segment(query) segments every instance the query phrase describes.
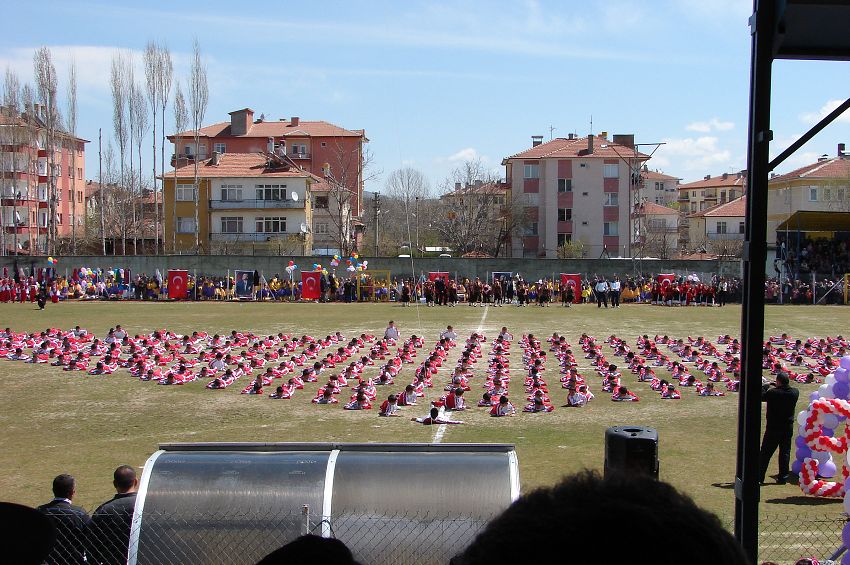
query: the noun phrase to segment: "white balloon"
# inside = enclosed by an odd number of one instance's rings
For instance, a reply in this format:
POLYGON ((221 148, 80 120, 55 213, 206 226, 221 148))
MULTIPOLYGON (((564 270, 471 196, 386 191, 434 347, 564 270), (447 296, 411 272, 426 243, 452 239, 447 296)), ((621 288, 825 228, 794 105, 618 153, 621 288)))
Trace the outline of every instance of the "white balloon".
POLYGON ((835 374, 829 374, 824 381, 825 384, 830 385, 830 386, 835 384, 836 383, 836 379, 834 375, 835 374))
POLYGON ((821 398, 832 398, 833 396, 832 390, 832 386, 828 384, 824 384, 819 387, 818 391, 821 398))
POLYGON ((809 414, 807 410, 806 410, 799 412, 797 419, 798 423, 801 427, 805 425, 807 419, 809 414))

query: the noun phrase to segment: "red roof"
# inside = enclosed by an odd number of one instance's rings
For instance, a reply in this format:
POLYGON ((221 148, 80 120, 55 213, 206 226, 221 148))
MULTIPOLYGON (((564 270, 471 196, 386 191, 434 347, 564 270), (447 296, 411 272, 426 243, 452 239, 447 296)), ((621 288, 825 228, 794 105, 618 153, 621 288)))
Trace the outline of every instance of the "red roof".
POLYGON ((678 188, 680 191, 695 190, 711 188, 726 188, 731 187, 746 188, 746 178, 744 174, 740 173, 730 173, 732 174, 723 173, 725 174, 706 178, 693 182, 684 184, 680 184, 678 188))
POLYGON ((599 136, 593 136, 594 149, 592 153, 585 153, 588 147, 588 136, 574 139, 562 138, 556 138, 550 141, 531 148, 506 158, 503 162, 512 159, 570 158, 605 158, 609 159, 630 158, 636 157, 640 160, 647 160, 650 156, 639 152, 635 153, 633 148, 612 142, 599 136))
POLYGON ((692 213, 687 217, 744 217, 746 214, 746 196, 742 196, 732 201, 714 206, 700 212, 692 213))
POLYGON ((804 166, 787 173, 771 178, 770 183, 779 182, 792 180, 800 178, 837 178, 846 179, 850 178, 850 159, 836 157, 804 166))
MULTIPOLYGON (((279 167, 269 167, 267 156, 257 153, 226 153, 219 155, 219 164, 213 164, 212 158, 199 162, 199 177, 204 178, 235 178, 239 177, 272 178, 286 177, 293 178, 310 178, 315 182, 322 182, 321 178, 303 169, 279 167)), ((194 176, 194 164, 190 163, 176 168, 178 178, 189 178, 194 176)), ((165 173, 164 178, 174 177, 174 170, 165 173)))
POLYGON ((651 202, 644 202, 641 206, 643 210, 643 215, 671 215, 678 216, 679 212, 678 210, 651 202))
POLYGON ((651 180, 672 180, 676 181, 681 180, 677 177, 665 174, 658 171, 654 171, 646 169, 641 171, 641 175, 644 179, 651 180))
MULTIPOLYGON (((199 131, 201 137, 213 138, 218 137, 243 137, 256 138, 279 137, 361 137, 365 138, 365 130, 348 130, 324 121, 307 121, 299 120, 298 125, 293 125, 288 119, 278 121, 265 121, 252 123, 246 134, 235 136, 231 133, 231 121, 222 122, 203 127, 199 131)), ((168 139, 173 141, 175 137, 188 138, 194 136, 194 130, 188 130, 180 133, 169 135, 168 139)))

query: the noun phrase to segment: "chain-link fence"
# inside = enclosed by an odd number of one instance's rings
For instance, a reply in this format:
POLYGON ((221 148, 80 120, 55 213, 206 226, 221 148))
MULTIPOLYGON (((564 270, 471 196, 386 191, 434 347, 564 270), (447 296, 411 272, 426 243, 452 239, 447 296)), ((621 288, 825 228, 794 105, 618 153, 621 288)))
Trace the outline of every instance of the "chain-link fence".
MULTIPOLYGON (((94 513, 91 518, 68 512, 53 513, 57 529, 57 542, 46 563, 61 565, 84 564, 123 564, 128 562, 143 565, 168 563, 217 564, 254 564, 276 549, 307 533, 339 539, 352 551, 356 560, 364 564, 444 564, 464 549, 486 525, 487 520, 477 517, 419 514, 414 511, 391 515, 362 512, 335 512, 328 518, 305 507, 301 512, 277 512, 269 510, 258 512, 181 510, 179 514, 147 512, 135 517, 128 513, 94 513)), ((842 545, 841 532, 847 522, 847 516, 833 514, 817 518, 807 515, 761 516, 759 535, 759 563, 793 564, 802 557, 816 557, 822 563, 842 545)))
POLYGON ((337 512, 325 518, 306 507, 299 513, 266 511, 251 513, 238 511, 202 512, 189 509, 176 514, 145 512, 135 517, 126 513, 94 514, 90 519, 68 514, 54 514, 58 532, 57 541, 47 563, 61 565, 134 563, 142 565, 167 563, 220 564, 254 564, 276 549, 307 533, 339 539, 352 551, 356 560, 364 564, 447 564, 451 558, 462 551, 486 525, 486 520, 479 517, 439 516, 409 512, 391 515, 362 512, 337 512))

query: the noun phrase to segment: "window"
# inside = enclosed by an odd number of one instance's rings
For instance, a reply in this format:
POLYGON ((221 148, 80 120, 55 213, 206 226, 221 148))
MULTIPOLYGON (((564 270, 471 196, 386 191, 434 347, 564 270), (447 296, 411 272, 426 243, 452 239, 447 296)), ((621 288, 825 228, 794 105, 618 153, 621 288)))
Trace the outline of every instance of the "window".
POLYGON ((619 206, 618 193, 605 193, 604 206, 619 206))
POLYGON ((739 234, 744 234, 745 232, 745 223, 744 221, 740 221, 739 224, 739 234))
POLYGON ((221 233, 233 233, 237 234, 243 232, 243 217, 221 217, 221 233))
POLYGON ((194 217, 177 217, 176 233, 186 234, 190 233, 194 233, 195 229, 194 217))
POLYGON ((716 233, 719 234, 726 234, 727 232, 727 223, 724 221, 718 221, 716 225, 716 233))
POLYGON ((619 164, 605 164, 603 170, 603 178, 619 178, 619 164))
POLYGON ((529 179, 535 179, 539 178, 539 165, 535 164, 524 164, 524 177, 522 178, 529 179))
POLYGON ((176 184, 176 201, 194 201, 195 195, 194 186, 191 184, 176 184))
POLYGON ((242 185, 230 184, 226 185, 221 185, 221 201, 241 201, 243 197, 242 185))
POLYGON ((721 191, 720 194, 720 203, 725 203, 726 201, 726 191, 721 191))
POLYGON ((572 192, 572 179, 558 178, 558 193, 568 192, 572 192))
POLYGON ((83 168, 79 167, 77 169, 77 178, 82 179, 83 177, 82 169, 83 168))
POLYGON ((823 187, 823 200, 827 202, 831 200, 832 196, 830 187, 823 187))
POLYGON ((256 195, 256 200, 267 200, 282 201, 287 199, 286 190, 287 185, 273 184, 267 184, 263 185, 255 185, 256 195))
POLYGON ((697 211, 697 206, 695 202, 691 202, 690 205, 690 212, 692 212, 692 213, 697 211))
POLYGON ((61 213, 57 214, 57 221, 58 225, 62 225, 63 223, 63 215, 64 214, 61 213))
POLYGON ((818 201, 818 191, 817 187, 809 187, 809 201, 814 202, 818 201))
POLYGON ((327 222, 316 222, 314 225, 314 233, 319 234, 329 234, 329 227, 327 222))
POLYGON ((582 192, 582 196, 586 197, 587 196, 590 194, 587 192, 582 192))
POLYGON ((258 217, 256 220, 256 233, 282 233, 286 232, 286 217, 258 217))
POLYGON ((306 144, 292 144, 291 149, 291 154, 296 155, 307 155, 307 148, 306 144))
POLYGON ((74 171, 73 167, 69 166, 68 167, 68 174, 69 178, 74 178, 74 171))
POLYGON ((655 203, 660 205, 664 205, 665 204, 663 196, 656 196, 655 199, 655 203))
POLYGON ((558 221, 562 222, 565 221, 572 221, 572 208, 558 208, 558 221))
POLYGON ((77 201, 78 203, 82 203, 83 201, 83 191, 77 191, 77 201))
POLYGON ((582 161, 579 165, 580 168, 585 168, 587 167, 587 163, 583 162, 582 161))
POLYGON ((316 196, 315 199, 315 207, 321 209, 327 209, 329 206, 328 201, 328 197, 326 196, 316 196))
POLYGON ((557 236, 557 243, 558 247, 561 247, 567 243, 571 242, 571 234, 565 233, 558 233, 557 236))
POLYGON ((68 200, 69 202, 73 202, 74 199, 72 190, 68 190, 68 200))
POLYGON ((190 156, 193 154, 192 147, 188 145, 187 144, 184 148, 184 154, 188 156, 190 156))
POLYGON ((696 191, 692 191, 691 194, 691 198, 696 198, 697 194, 696 191))
POLYGON ((531 222, 526 226, 525 231, 525 235, 528 236, 537 236, 538 234, 538 222, 531 222))
POLYGON ((226 153, 226 144, 224 143, 214 143, 213 148, 214 152, 218 152, 216 153, 222 154, 226 153))
POLYGON ((321 142, 321 147, 326 147, 327 143, 326 145, 326 142, 321 142))
POLYGON ((705 196, 705 190, 701 190, 703 191, 700 191, 700 196, 704 198, 705 196))
POLYGON ((603 227, 603 236, 619 236, 618 226, 619 227, 617 222, 604 222, 603 227))
POLYGON ((658 190, 663 190, 663 184, 660 182, 655 182, 655 189, 658 190))

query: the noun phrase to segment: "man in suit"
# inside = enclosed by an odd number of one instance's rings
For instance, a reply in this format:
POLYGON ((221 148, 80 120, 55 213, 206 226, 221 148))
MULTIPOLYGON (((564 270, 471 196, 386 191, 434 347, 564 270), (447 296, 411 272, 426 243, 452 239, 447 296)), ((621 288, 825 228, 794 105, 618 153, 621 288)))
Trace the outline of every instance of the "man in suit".
POLYGON ((76 484, 73 476, 66 474, 60 474, 53 481, 52 489, 54 497, 49 503, 39 506, 38 510, 52 519, 55 525, 57 534, 57 542, 45 561, 50 564, 81 564, 86 562, 86 536, 91 519, 85 510, 72 504, 72 500, 76 493, 76 484))
POLYGON ((775 382, 763 385, 762 401, 766 403, 766 424, 760 452, 760 482, 764 484, 765 476, 770 461, 778 446, 779 450, 779 474, 777 480, 777 484, 785 484, 788 480, 793 427, 796 410, 796 404, 799 397, 799 390, 790 386, 788 373, 780 372, 776 375, 775 382))
POLYGON ((91 526, 92 534, 92 540, 96 547, 98 561, 103 564, 126 563, 127 558, 132 520, 138 486, 138 480, 134 468, 127 465, 121 465, 115 470, 113 484, 116 490, 114 497, 97 508, 93 514, 91 526))

